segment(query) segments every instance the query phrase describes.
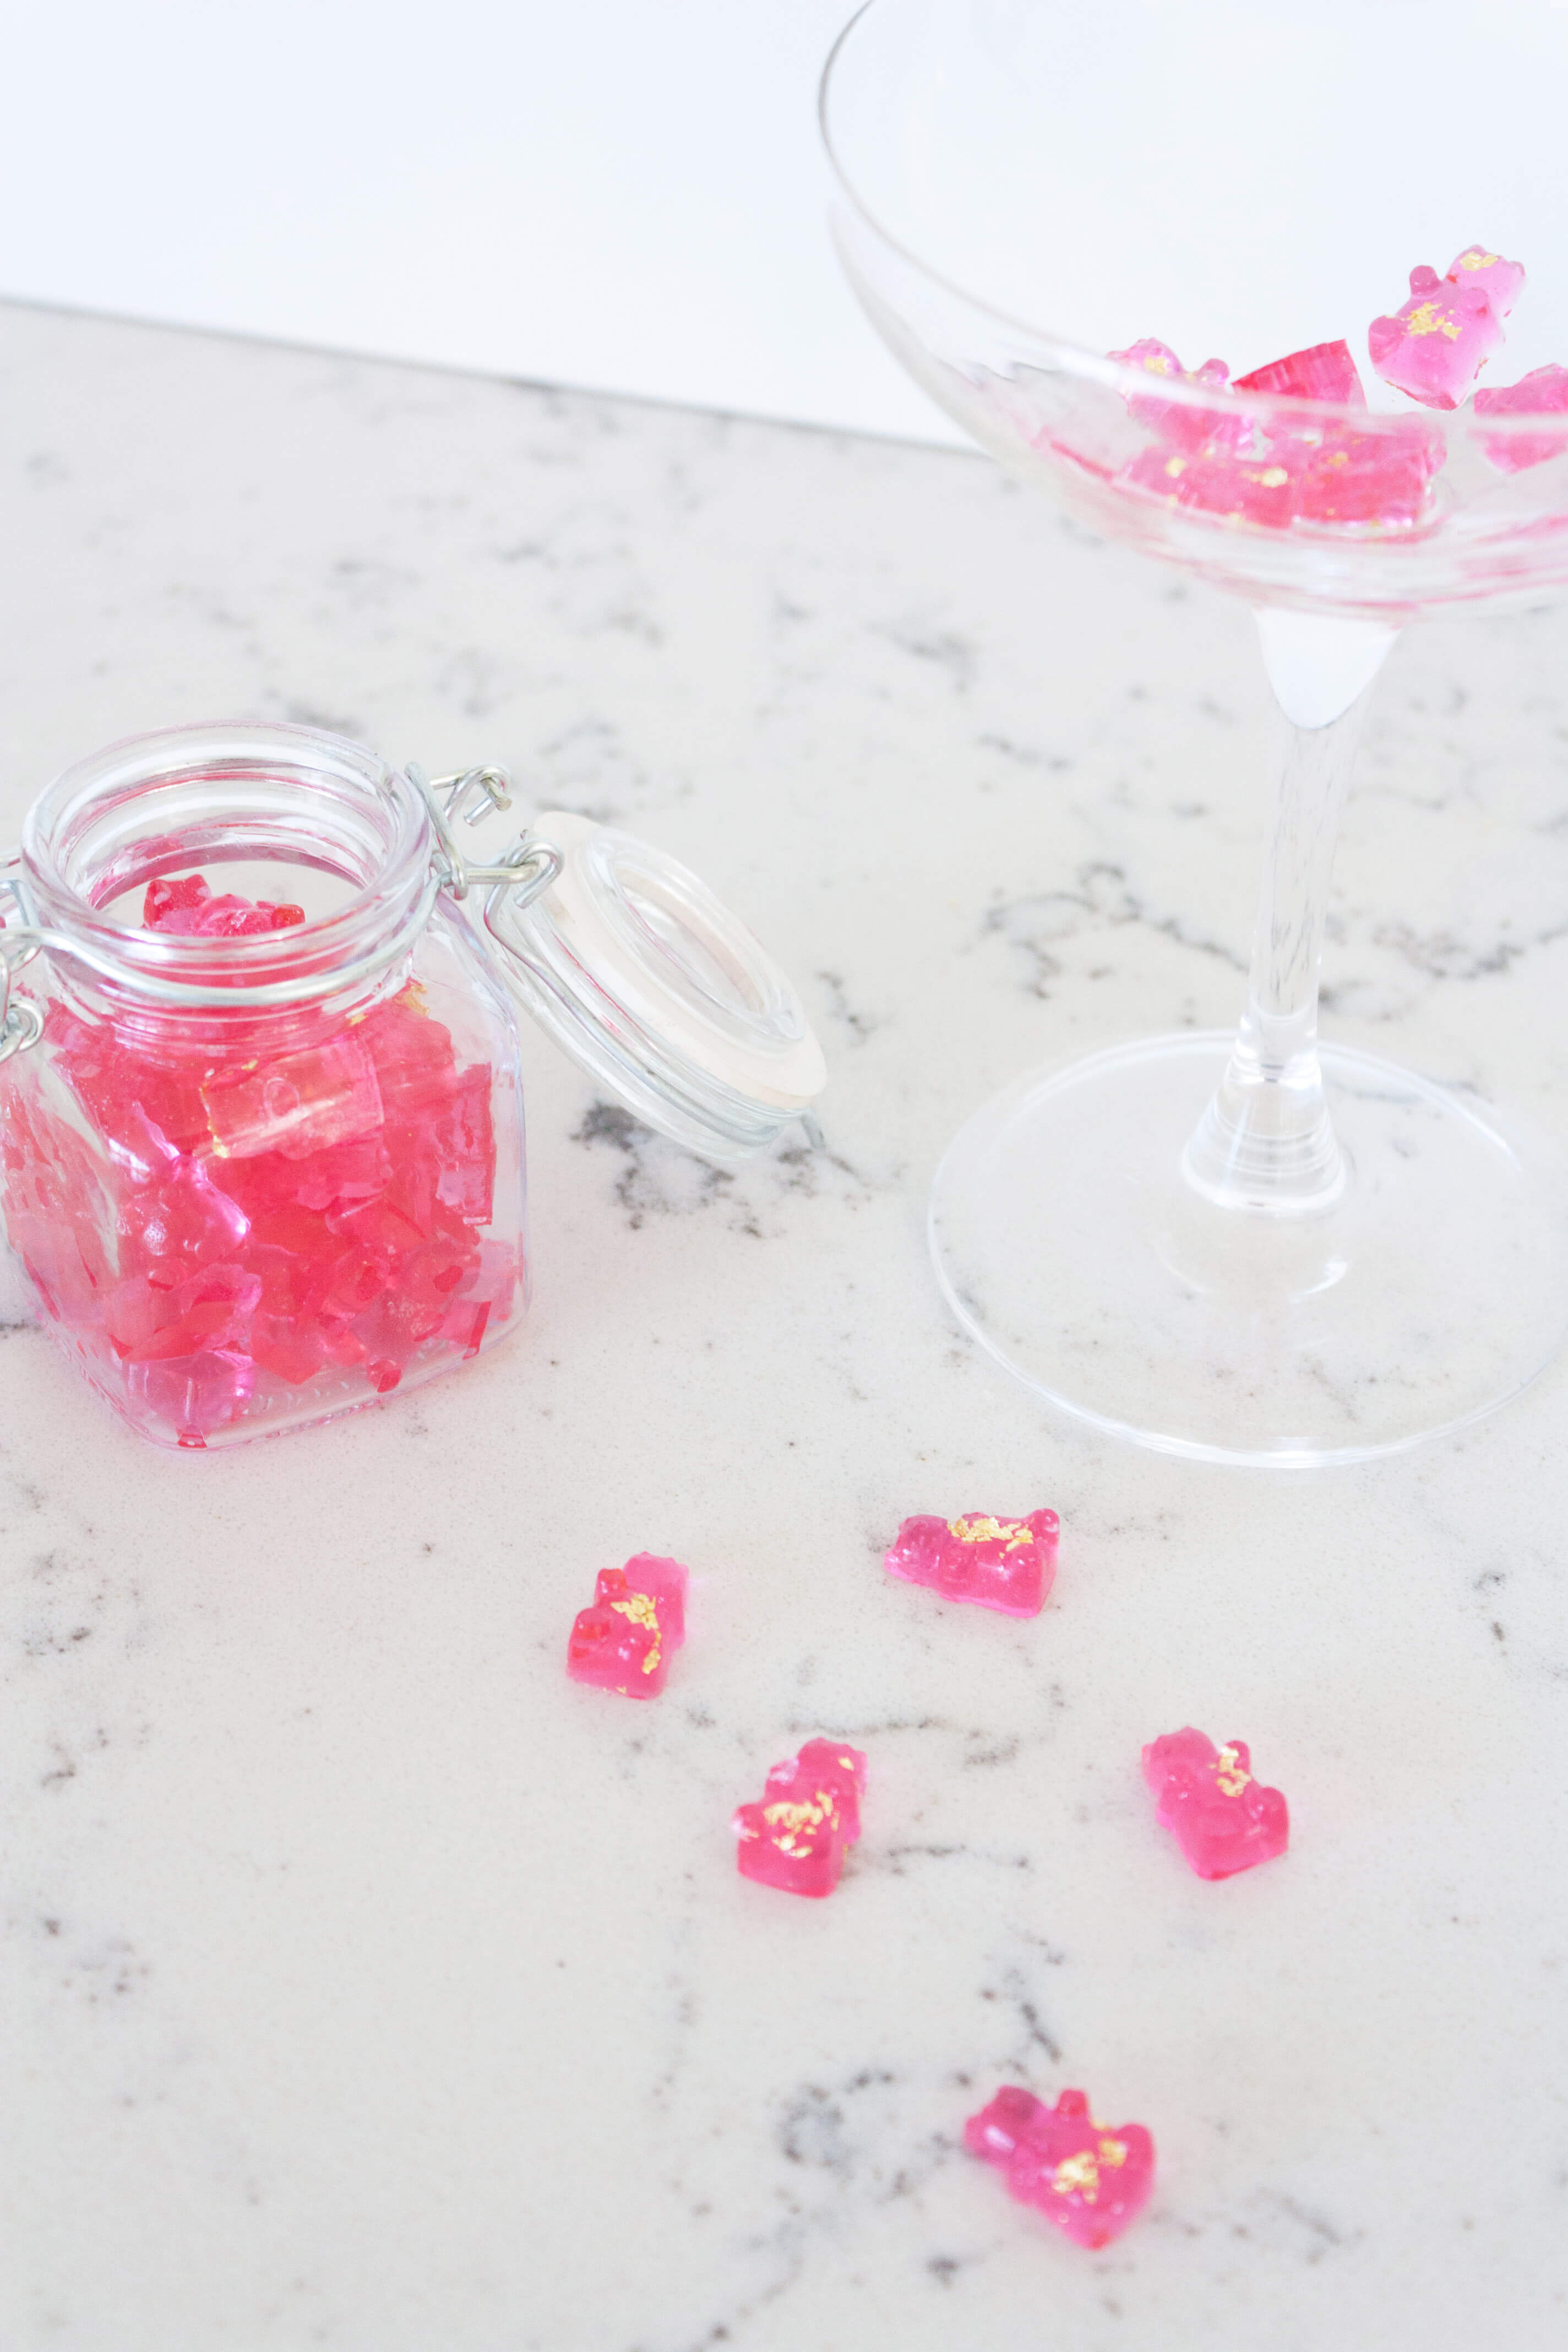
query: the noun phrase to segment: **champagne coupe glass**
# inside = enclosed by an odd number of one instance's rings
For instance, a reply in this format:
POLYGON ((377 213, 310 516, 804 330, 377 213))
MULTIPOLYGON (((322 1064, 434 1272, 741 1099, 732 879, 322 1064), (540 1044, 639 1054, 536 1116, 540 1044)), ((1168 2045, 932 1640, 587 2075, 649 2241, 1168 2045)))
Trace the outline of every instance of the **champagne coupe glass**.
POLYGON ((1365 691, 1401 627, 1422 613, 1524 597, 1568 581, 1568 421, 1420 407, 1379 382, 1367 361, 1368 322, 1398 308, 1416 263, 1442 271, 1478 237, 1531 273, 1481 383, 1503 386, 1568 356, 1568 146, 1560 123, 1568 15, 1532 0, 870 0, 840 37, 822 82, 822 126, 837 177, 834 230, 851 284, 889 345, 926 389, 1011 471, 1050 490, 1095 528, 1248 599, 1283 719, 1250 980, 1237 1033, 1159 1036, 1028 1076, 975 1113, 950 1147, 933 1188, 930 1236, 941 1281, 958 1318, 1016 1378, 1095 1424, 1173 1454, 1301 1467, 1367 1458, 1465 1424, 1516 1392, 1552 1357, 1568 1327, 1568 1184, 1553 1141, 1529 1145, 1479 1100, 1365 1053, 1317 1043, 1318 978, 1333 847, 1365 691), (1342 337, 1358 362, 1369 405, 1225 390, 1107 358, 1150 336, 1173 347, 1188 372, 1216 352, 1237 374, 1342 337))

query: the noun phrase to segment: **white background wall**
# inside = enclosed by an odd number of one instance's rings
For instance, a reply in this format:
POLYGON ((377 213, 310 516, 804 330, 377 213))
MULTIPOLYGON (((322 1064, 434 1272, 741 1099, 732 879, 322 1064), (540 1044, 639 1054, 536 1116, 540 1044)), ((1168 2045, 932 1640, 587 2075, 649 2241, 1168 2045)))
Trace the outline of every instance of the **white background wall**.
POLYGON ((909 436, 949 440, 954 432, 885 354, 840 281, 826 233, 826 167, 817 146, 814 86, 852 0, 5 0, 0 8, 0 294, 909 436))

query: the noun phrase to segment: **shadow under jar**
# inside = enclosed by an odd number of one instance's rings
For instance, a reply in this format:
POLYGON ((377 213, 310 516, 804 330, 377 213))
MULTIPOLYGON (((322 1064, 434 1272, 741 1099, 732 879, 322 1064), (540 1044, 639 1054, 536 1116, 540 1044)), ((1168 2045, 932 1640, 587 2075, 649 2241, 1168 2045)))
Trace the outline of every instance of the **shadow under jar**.
POLYGON ((528 1303, 524 1141, 517 1023, 500 970, 557 1037, 646 1120, 720 1161, 745 1158, 805 1112, 826 1073, 793 990, 749 934, 684 870, 646 845, 569 814, 541 818, 490 865, 469 863, 457 831, 508 804, 502 771, 476 769, 435 787, 362 746, 308 729, 261 726, 184 728, 118 744, 68 771, 38 799, 0 882, 0 1171, 6 1229, 52 1328, 93 1385, 142 1433, 159 1444, 206 1448, 315 1422, 443 1373, 505 1337, 528 1303), (142 924, 148 884, 219 867, 228 890, 287 907, 279 928, 235 937, 174 934, 142 924))

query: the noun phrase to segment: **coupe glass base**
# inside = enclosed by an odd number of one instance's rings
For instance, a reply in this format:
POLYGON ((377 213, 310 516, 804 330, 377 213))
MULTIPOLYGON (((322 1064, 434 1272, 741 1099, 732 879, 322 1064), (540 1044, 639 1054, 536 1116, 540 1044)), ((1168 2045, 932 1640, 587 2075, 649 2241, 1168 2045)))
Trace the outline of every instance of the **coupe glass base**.
POLYGON ((1167 1454, 1231 1465, 1299 1468, 1347 1464, 1398 1451, 1474 1421, 1516 1393, 1547 1363, 1568 1331, 1568 1184, 1549 1150, 1525 1150, 1478 1103, 1378 1057, 1339 1047, 1321 1052, 1331 1114, 1351 1167, 1346 1190, 1330 1209, 1304 1217, 1213 1207, 1183 1180, 1182 1151, 1222 1075, 1234 1041, 1227 1033, 1184 1033, 1115 1048, 1029 1076, 992 1100, 958 1132, 935 1178, 929 1232, 940 1281, 959 1320, 1001 1365, 1044 1398, 1106 1431, 1167 1454))

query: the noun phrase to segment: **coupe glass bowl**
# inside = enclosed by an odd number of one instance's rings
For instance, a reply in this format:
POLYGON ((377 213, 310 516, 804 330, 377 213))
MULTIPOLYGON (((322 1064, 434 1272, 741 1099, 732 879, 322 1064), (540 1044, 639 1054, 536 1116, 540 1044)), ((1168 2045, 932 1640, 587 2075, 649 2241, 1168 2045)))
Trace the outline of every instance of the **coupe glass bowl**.
POLYGON ((1568 580, 1568 421, 1419 407, 1378 382, 1366 358, 1367 322, 1399 307, 1414 264, 1443 269, 1479 236, 1532 272, 1482 382, 1501 386, 1568 356, 1568 147, 1559 125, 1568 16, 1520 0, 1321 0, 1310 9, 1239 0, 870 0, 839 39, 823 79, 822 124, 838 180, 834 227, 846 269, 873 323, 921 383, 1011 471, 1048 489, 1096 529, 1249 600, 1283 719, 1252 968, 1238 1034, 1161 1036, 1030 1075, 980 1110, 954 1140, 936 1178, 930 1230, 939 1276, 958 1318, 1010 1371, 1062 1407, 1163 1451, 1224 1461, 1305 1466, 1365 1458, 1465 1424, 1511 1395, 1549 1360, 1568 1328, 1568 1175, 1554 1140, 1524 1138, 1487 1105, 1372 1055, 1318 1045, 1318 977, 1334 843, 1365 691, 1401 628, 1425 612, 1538 596, 1568 580), (1154 336, 1191 372, 1217 352, 1236 375, 1338 338, 1352 344, 1370 405, 1287 399, 1150 373, 1109 356, 1154 336))

